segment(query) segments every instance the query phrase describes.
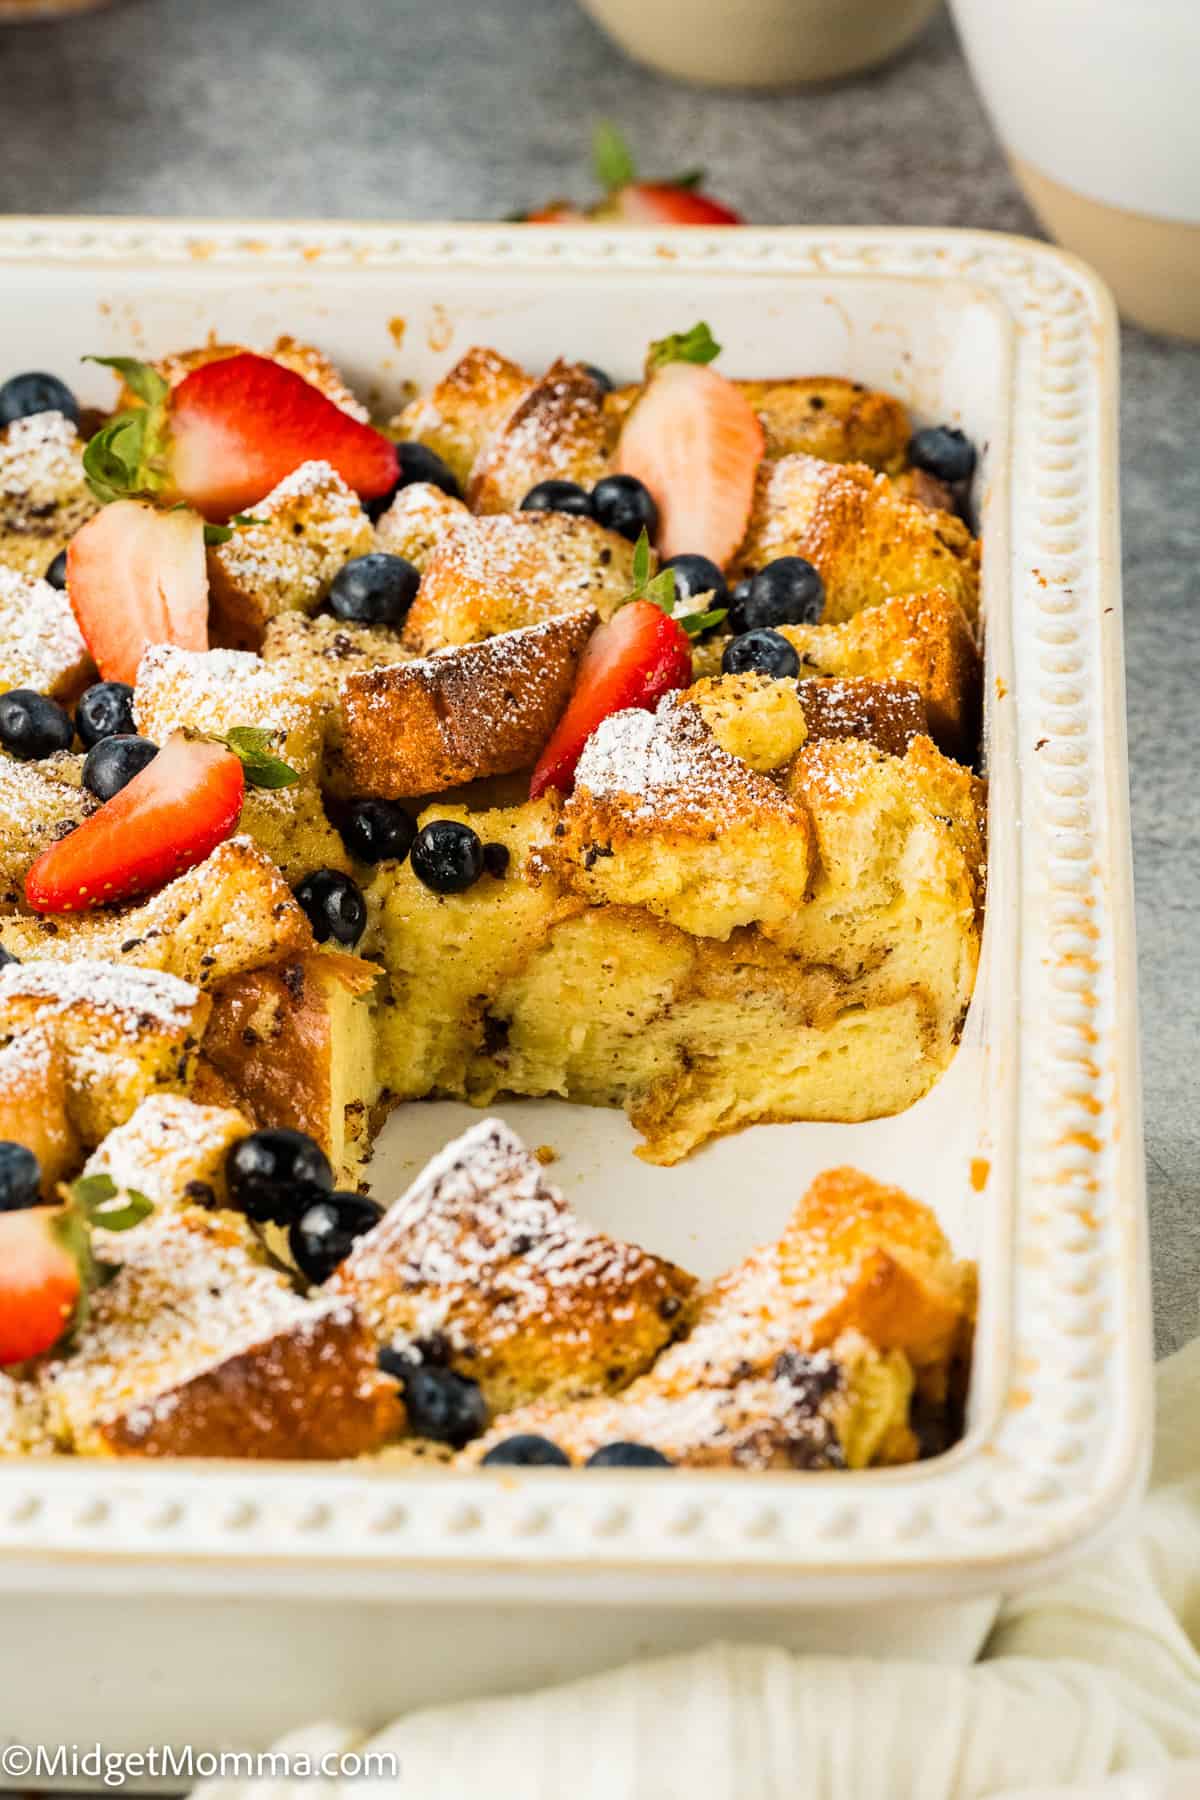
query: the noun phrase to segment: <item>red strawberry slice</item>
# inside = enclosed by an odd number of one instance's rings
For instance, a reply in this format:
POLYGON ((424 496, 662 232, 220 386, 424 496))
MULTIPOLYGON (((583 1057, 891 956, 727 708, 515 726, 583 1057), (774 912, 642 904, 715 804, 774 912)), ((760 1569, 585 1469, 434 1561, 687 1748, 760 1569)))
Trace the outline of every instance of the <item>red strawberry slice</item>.
POLYGON ((22 1362, 53 1347, 72 1323, 83 1285, 80 1263, 64 1225, 68 1208, 39 1206, 0 1214, 0 1366, 22 1362))
POLYGON ((739 214, 708 195, 690 188, 664 183, 639 182, 617 189, 597 211, 597 217, 625 224, 723 226, 738 225, 743 222, 739 214))
POLYGON ((536 224, 584 224, 588 222, 587 214, 568 201, 550 203, 524 216, 520 222, 536 224))
POLYGON ((756 471, 766 449, 761 422, 738 387, 711 368, 694 362, 673 361, 656 370, 622 430, 615 467, 642 480, 657 503, 660 517, 657 547, 662 558, 690 552, 703 554, 723 568, 730 561, 745 535, 753 499, 756 471))
POLYGON ((573 785, 575 768, 587 740, 607 716, 630 707, 652 710, 666 693, 689 686, 692 679, 691 643, 684 628, 651 601, 636 599, 623 606, 593 633, 581 660, 572 696, 532 775, 530 793, 535 800, 550 786, 568 793, 573 785))
POLYGON ((375 429, 351 417, 304 378, 266 357, 246 352, 195 368, 171 393, 168 408, 170 484, 176 496, 191 502, 208 518, 219 521, 253 505, 306 460, 326 460, 363 499, 381 498, 395 487, 400 473, 394 444, 375 429))
POLYGON ((207 650, 208 590, 202 518, 192 510, 160 511, 147 502, 126 499, 107 505, 76 533, 68 548, 67 572, 68 596, 79 626, 103 678, 133 683, 143 651, 152 644, 166 643, 193 650, 207 650))
POLYGON ((25 895, 30 908, 43 913, 76 912, 150 892, 203 860, 236 829, 244 797, 245 777, 241 760, 221 744, 173 734, 156 757, 118 793, 67 836, 50 847, 34 862, 26 878, 25 895))

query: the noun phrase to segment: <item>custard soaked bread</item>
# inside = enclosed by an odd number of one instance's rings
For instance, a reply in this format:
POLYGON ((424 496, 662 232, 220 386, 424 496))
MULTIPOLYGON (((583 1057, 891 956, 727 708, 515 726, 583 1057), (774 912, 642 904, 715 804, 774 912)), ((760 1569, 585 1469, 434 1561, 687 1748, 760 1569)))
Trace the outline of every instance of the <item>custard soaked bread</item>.
MULTIPOLYGON (((978 966, 985 883, 984 786, 974 772, 980 686, 979 547, 958 512, 974 452, 954 430, 913 434, 903 402, 839 377, 728 380, 706 325, 652 344, 641 381, 619 389, 592 365, 558 359, 542 374, 474 348, 382 433, 318 349, 282 339, 266 357, 218 343, 122 369, 122 408, 84 450, 66 411, 17 417, 0 442, 0 941, 0 1081, 0 1231, 26 1230, 34 1263, 64 1277, 54 1212, 96 1236, 117 1271, 76 1343, 2 1334, 0 1439, 100 1454, 350 1455, 402 1441, 448 1455, 499 1415, 560 1416, 561 1446, 577 1460, 629 1433, 672 1460, 740 1467, 858 1467, 913 1455, 909 1397, 942 1407, 968 1336, 966 1291, 932 1220, 854 1175, 817 1185, 769 1257, 700 1291, 687 1271, 580 1224, 507 1128, 491 1121, 445 1153, 386 1216, 358 1188, 381 1119, 407 1099, 554 1095, 626 1110, 650 1162, 670 1163, 748 1123, 878 1118, 925 1094, 955 1052, 978 966), (87 1206, 112 1186, 126 1229, 109 1244, 87 1206)), ((44 408, 44 377, 4 386, 44 408)))

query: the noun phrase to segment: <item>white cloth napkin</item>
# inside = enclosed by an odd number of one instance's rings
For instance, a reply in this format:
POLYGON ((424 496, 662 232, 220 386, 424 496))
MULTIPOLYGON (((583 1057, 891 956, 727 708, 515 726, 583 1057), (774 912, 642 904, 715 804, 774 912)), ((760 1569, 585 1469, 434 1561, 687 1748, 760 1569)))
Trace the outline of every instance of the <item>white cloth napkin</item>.
MULTIPOLYGON (((1200 1800, 1200 1339, 1159 1368, 1156 1453, 1150 1493, 1135 1527, 1121 1543, 1039 1590, 998 1605, 981 1659, 959 1669, 922 1662, 797 1656, 776 1648, 718 1644, 525 1695, 425 1709, 399 1719, 363 1744, 362 1733, 338 1724, 316 1724, 277 1747, 383 1749, 397 1753, 401 1773, 396 1783, 209 1783, 197 1793, 205 1800, 376 1800, 411 1795, 422 1800, 772 1800, 1200 1800)), ((939 1608, 939 1654, 944 1657, 945 1614, 939 1608)), ((921 1625, 915 1623, 912 1639, 920 1655, 921 1625)))

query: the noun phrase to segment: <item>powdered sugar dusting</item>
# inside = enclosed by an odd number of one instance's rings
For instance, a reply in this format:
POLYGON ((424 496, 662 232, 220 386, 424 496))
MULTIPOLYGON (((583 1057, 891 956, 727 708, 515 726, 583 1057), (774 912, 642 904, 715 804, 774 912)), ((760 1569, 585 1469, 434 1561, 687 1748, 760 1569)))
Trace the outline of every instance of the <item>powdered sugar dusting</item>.
POLYGON ((790 817, 788 804, 776 786, 720 747, 695 703, 668 695, 653 713, 632 709, 609 715, 588 740, 576 769, 576 792, 599 802, 617 802, 624 817, 661 826, 665 819, 678 826, 691 818, 708 826, 724 808, 729 815, 752 804, 790 817))
POLYGON ((104 1015, 112 1027, 135 1039, 145 1031, 148 1022, 167 1033, 184 1033, 191 1027, 200 997, 197 989, 172 975, 89 960, 66 963, 9 964, 0 969, 0 1015, 10 1002, 26 1000, 40 1001, 44 1017, 79 1009, 104 1015))
POLYGON ((66 595, 43 579, 31 578, 13 569, 0 566, 0 689, 29 688, 54 697, 81 683, 91 662, 66 595))

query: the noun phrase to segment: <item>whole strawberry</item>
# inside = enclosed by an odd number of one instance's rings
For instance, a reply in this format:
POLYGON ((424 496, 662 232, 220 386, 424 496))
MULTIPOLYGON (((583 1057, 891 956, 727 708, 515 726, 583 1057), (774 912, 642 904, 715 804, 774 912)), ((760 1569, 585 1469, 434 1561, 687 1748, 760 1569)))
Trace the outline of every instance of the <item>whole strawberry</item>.
POLYGON ((740 215, 702 190, 703 171, 693 171, 668 179, 646 181, 639 178, 633 157, 621 133, 608 122, 596 126, 593 142, 593 166, 605 197, 583 209, 568 200, 555 200, 523 216, 524 223, 569 224, 606 223, 657 226, 693 225, 704 226, 738 225, 744 222, 740 215))

